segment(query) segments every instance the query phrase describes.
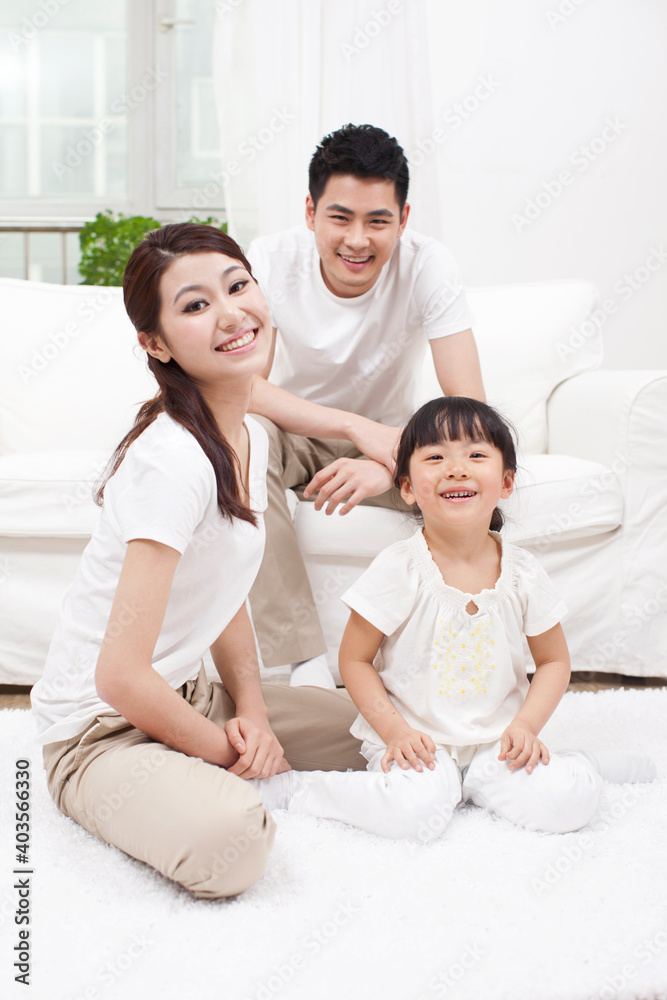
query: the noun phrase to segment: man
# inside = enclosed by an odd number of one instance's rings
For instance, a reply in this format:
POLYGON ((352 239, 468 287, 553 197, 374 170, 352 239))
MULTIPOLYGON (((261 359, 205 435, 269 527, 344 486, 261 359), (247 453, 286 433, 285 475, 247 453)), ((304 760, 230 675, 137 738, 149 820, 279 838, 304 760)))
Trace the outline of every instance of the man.
POLYGON ((302 227, 253 241, 247 256, 271 309, 274 323, 274 351, 263 375, 276 385, 257 378, 251 409, 263 419, 272 443, 268 477, 267 544, 264 559, 250 599, 264 665, 292 664, 292 683, 334 685, 324 657, 326 648, 284 493, 289 487, 304 487, 304 498, 317 493, 315 507, 331 515, 340 503, 342 515, 363 500, 394 507, 393 454, 400 428, 416 406, 425 345, 429 343, 442 393, 485 398, 470 316, 454 259, 442 244, 407 229, 409 169, 402 148, 382 128, 348 125, 324 138, 310 162, 305 231, 302 227))

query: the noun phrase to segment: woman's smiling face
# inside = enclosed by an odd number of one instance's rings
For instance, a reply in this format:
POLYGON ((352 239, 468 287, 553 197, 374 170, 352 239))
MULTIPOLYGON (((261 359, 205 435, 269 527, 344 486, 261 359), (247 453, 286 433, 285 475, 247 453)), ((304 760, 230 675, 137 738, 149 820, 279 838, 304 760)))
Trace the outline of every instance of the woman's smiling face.
POLYGON ((141 345, 160 361, 167 362, 172 358, 198 383, 205 384, 224 379, 253 376, 264 368, 268 360, 272 337, 271 319, 266 301, 256 282, 239 260, 217 252, 207 252, 177 257, 163 274, 160 284, 160 330, 153 335, 140 334, 141 345))

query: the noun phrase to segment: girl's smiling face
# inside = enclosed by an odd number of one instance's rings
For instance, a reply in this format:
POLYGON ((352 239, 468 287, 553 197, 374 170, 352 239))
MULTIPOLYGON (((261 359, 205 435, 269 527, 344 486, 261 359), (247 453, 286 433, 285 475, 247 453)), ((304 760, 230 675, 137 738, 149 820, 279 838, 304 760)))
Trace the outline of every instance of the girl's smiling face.
POLYGON ((425 524, 430 521, 461 526, 479 524, 483 530, 488 530, 493 512, 500 499, 509 497, 513 489, 514 473, 504 468, 503 455, 499 449, 487 441, 462 439, 452 441, 445 439, 436 444, 417 448, 409 459, 409 476, 401 478, 401 495, 408 505, 416 503, 423 515, 425 524))
POLYGON ((152 356, 165 363, 173 358, 198 384, 203 385, 228 379, 247 378, 261 371, 268 361, 272 337, 270 314, 262 292, 241 261, 217 252, 205 252, 177 257, 164 273, 160 283, 160 330, 153 334, 139 333, 140 343, 152 356))

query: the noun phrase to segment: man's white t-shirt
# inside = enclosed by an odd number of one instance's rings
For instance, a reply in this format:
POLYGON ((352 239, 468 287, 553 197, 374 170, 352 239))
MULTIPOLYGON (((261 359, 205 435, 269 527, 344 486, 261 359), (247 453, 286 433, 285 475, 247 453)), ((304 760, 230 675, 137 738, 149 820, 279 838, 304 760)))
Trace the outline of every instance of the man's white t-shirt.
POLYGON ((324 284, 313 232, 301 227, 254 240, 247 254, 254 274, 267 299, 278 335, 271 381, 302 398, 355 413, 391 426, 402 426, 420 401, 419 386, 427 341, 462 332, 473 325, 457 267, 450 252, 438 241, 406 229, 372 289, 355 298, 336 297, 324 284))
MULTIPOLYGON (((32 690, 31 701, 42 744, 73 738, 86 729, 99 716, 119 714, 99 698, 95 685, 95 670, 129 540, 138 538, 156 540, 180 552, 163 624, 152 659, 153 668, 175 689, 197 676, 203 655, 244 603, 259 568, 264 548, 263 512, 266 507, 266 477, 268 442, 265 430, 251 418, 245 418, 250 440, 249 507, 258 515, 257 527, 243 520, 223 518, 218 507, 214 469, 193 435, 163 412, 130 447, 117 472, 106 485, 104 503, 97 529, 83 555, 75 578, 65 594, 42 678, 32 690)), ((142 613, 142 607, 127 607, 121 611, 129 623, 142 613)))
MULTIPOLYGON (((342 596, 344 603, 385 634, 374 664, 395 707, 412 727, 429 734, 438 747, 461 747, 495 742, 519 711, 528 691, 522 636, 540 635, 558 623, 567 610, 542 566, 532 554, 506 541, 502 541, 501 571, 494 588, 472 595, 445 584, 421 531, 388 547, 379 554, 365 573, 342 596), (471 616, 466 610, 471 599, 479 610, 471 616)), ((384 741, 360 714, 350 729, 354 737, 379 745, 384 741)), ((500 534, 490 532, 500 543, 500 534)))

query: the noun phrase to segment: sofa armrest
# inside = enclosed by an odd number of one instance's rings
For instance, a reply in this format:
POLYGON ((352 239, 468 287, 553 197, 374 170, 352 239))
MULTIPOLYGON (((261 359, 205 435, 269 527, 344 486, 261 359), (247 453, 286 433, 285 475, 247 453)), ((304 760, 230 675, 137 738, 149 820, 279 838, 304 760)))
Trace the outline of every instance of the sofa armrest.
POLYGON ((659 457, 654 446, 663 439, 667 409, 667 371, 630 371, 596 370, 574 376, 559 385, 550 396, 547 406, 548 434, 548 453, 567 454, 603 463, 613 468, 622 481, 632 459, 639 461, 643 454, 657 473, 659 457))
POLYGON ((621 597, 617 630, 609 637, 609 660, 624 661, 633 666, 632 672, 650 676, 666 673, 665 635, 667 631, 667 451, 664 444, 667 425, 667 371, 628 371, 599 370, 575 376, 557 387, 548 402, 549 452, 568 454, 604 463, 618 479, 623 495, 623 520, 621 528, 621 567, 609 567, 610 574, 620 572, 621 597), (642 663, 632 664, 633 657, 639 657, 638 649, 644 650, 642 663))

